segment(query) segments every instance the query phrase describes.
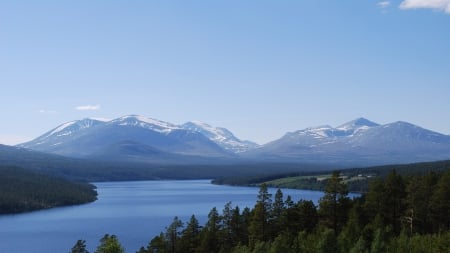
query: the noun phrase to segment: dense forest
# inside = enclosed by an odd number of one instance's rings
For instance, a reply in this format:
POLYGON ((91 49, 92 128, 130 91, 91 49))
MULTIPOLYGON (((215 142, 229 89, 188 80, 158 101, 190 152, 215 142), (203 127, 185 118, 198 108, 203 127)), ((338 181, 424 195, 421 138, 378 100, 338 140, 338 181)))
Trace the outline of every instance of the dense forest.
MULTIPOLYGON (((252 209, 246 208, 242 210, 231 203, 226 203, 221 212, 215 207, 210 211, 206 224, 201 227, 194 214, 186 223, 175 217, 164 232, 152 239, 146 247, 141 247, 136 253, 203 253, 207 252, 230 253, 256 253, 271 252, 275 253, 306 252, 341 253, 356 252, 370 253, 387 252, 450 252, 450 170, 442 172, 431 172, 421 175, 402 176, 393 169, 383 181, 380 177, 370 182, 368 192, 353 200, 348 197, 348 190, 339 172, 334 172, 327 182, 324 195, 316 206, 312 201, 301 200, 294 203, 290 196, 284 197, 282 191, 278 190, 273 197, 268 191, 267 185, 261 184, 255 205, 252 209)), ((104 235, 95 253, 119 253, 125 251, 115 235, 104 235)), ((79 239, 72 249, 71 253, 87 253, 85 241, 79 239)))
POLYGON ((71 182, 46 175, 40 174, 16 167, 10 166, 0 166, 0 214, 4 214, 17 213, 61 206, 73 205, 87 203, 96 200, 97 194, 94 186, 86 183, 81 183, 71 182))
MULTIPOLYGON (((267 184, 269 187, 282 188, 303 189, 324 191, 327 186, 327 179, 331 176, 333 171, 321 170, 310 171, 304 170, 300 170, 296 172, 276 173, 257 175, 239 175, 215 178, 212 182, 216 184, 238 185, 253 186, 257 186, 263 183, 267 184)), ((353 168, 341 170, 340 174, 343 180, 346 184, 349 191, 354 192, 367 192, 370 181, 377 178, 385 179, 393 169, 399 174, 404 176, 413 175, 420 175, 427 172, 433 171, 437 173, 450 170, 450 160, 417 163, 397 165, 387 165, 362 168, 353 168)))

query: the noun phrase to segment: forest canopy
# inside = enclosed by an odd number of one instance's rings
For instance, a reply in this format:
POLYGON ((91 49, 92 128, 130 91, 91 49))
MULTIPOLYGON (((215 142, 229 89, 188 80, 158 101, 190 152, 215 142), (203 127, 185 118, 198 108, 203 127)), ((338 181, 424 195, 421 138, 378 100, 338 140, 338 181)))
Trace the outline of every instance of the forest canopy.
POLYGON ((0 166, 0 214, 4 214, 17 213, 62 206, 81 204, 91 202, 97 200, 97 193, 94 186, 90 184, 69 181, 46 175, 44 175, 21 168, 10 166, 0 166))
MULTIPOLYGON (((241 209, 230 202, 225 204, 221 211, 214 206, 209 213, 207 222, 202 227, 194 214, 186 223, 176 217, 160 235, 154 237, 147 245, 140 248, 136 253, 201 253, 206 252, 229 253, 298 253, 342 253, 355 252, 371 253, 394 252, 448 252, 450 248, 450 170, 443 172, 430 172, 420 175, 403 176, 392 170, 383 181, 379 178, 372 181, 367 192, 359 197, 351 200, 348 196, 348 189, 339 172, 333 172, 331 178, 327 182, 324 195, 317 205, 311 201, 301 200, 295 203, 290 196, 285 197, 280 189, 272 195, 265 184, 261 185, 253 208, 241 209)), ((125 251, 117 237, 105 235, 95 253, 121 253, 125 251)), ((71 252, 87 252, 75 250, 85 247, 84 240, 78 240, 71 252)))

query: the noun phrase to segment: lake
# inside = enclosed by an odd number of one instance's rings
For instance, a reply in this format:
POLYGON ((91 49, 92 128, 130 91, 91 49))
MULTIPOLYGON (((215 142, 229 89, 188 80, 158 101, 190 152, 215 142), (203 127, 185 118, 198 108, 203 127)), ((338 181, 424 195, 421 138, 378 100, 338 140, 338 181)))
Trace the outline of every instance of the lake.
MULTIPOLYGON (((78 239, 86 240, 89 251, 94 252, 99 243, 100 238, 106 233, 117 235, 121 243, 125 248, 127 253, 134 253, 142 246, 146 246, 152 238, 164 230, 176 215, 184 222, 188 221, 191 215, 195 214, 202 226, 206 222, 209 211, 216 206, 220 214, 224 206, 230 200, 234 206, 238 205, 241 209, 254 206, 259 188, 216 185, 210 184, 210 180, 193 180, 177 181, 152 181, 110 182, 94 183, 98 188, 98 200, 92 203, 78 206, 65 207, 33 212, 24 214, 0 216, 0 252, 17 253, 29 252, 38 253, 51 252, 60 253, 69 252, 78 239)), ((301 199, 312 200, 316 203, 323 194, 322 192, 314 191, 283 189, 284 197, 290 194, 295 202, 301 199)), ((275 189, 269 189, 270 193, 275 194, 275 189)))

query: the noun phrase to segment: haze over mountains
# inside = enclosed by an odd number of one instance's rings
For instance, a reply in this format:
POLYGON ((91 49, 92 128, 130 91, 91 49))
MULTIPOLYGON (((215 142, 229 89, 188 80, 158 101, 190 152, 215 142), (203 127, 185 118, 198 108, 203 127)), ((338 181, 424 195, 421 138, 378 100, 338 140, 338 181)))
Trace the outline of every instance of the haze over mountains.
POLYGON ((362 166, 450 159, 450 136, 431 131, 406 122, 396 122, 384 125, 380 125, 363 118, 356 119, 337 127, 325 126, 313 127, 288 133, 279 139, 263 145, 241 140, 225 128, 217 128, 201 122, 189 122, 179 125, 135 115, 131 115, 112 120, 85 119, 65 123, 29 142, 18 145, 19 147, 72 157, 97 159, 162 163, 173 161, 192 163, 200 161, 255 162, 281 162, 347 165, 362 166))

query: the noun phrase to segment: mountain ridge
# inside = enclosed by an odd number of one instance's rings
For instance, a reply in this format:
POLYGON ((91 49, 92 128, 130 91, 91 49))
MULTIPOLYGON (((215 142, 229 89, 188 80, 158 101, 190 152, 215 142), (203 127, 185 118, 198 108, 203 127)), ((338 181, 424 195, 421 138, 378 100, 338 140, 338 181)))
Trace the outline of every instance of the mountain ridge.
POLYGON ((246 153, 246 157, 265 157, 265 161, 281 160, 311 162, 324 161, 330 163, 354 165, 376 165, 394 163, 404 163, 450 159, 450 136, 438 133, 407 122, 401 121, 381 125, 363 118, 359 118, 334 128, 327 125, 289 132, 280 138, 264 145, 259 148, 246 153))
POLYGON ((239 139, 230 131, 225 128, 217 127, 198 121, 190 121, 180 125, 137 115, 128 115, 107 121, 87 118, 62 124, 31 141, 17 146, 39 151, 74 157, 83 157, 109 159, 136 159, 140 161, 189 160, 188 157, 204 157, 234 161, 296 162, 359 165, 378 165, 392 163, 417 162, 450 159, 450 136, 435 132, 404 121, 398 121, 382 125, 361 117, 334 127, 327 125, 307 128, 287 133, 280 138, 262 145, 239 139))

